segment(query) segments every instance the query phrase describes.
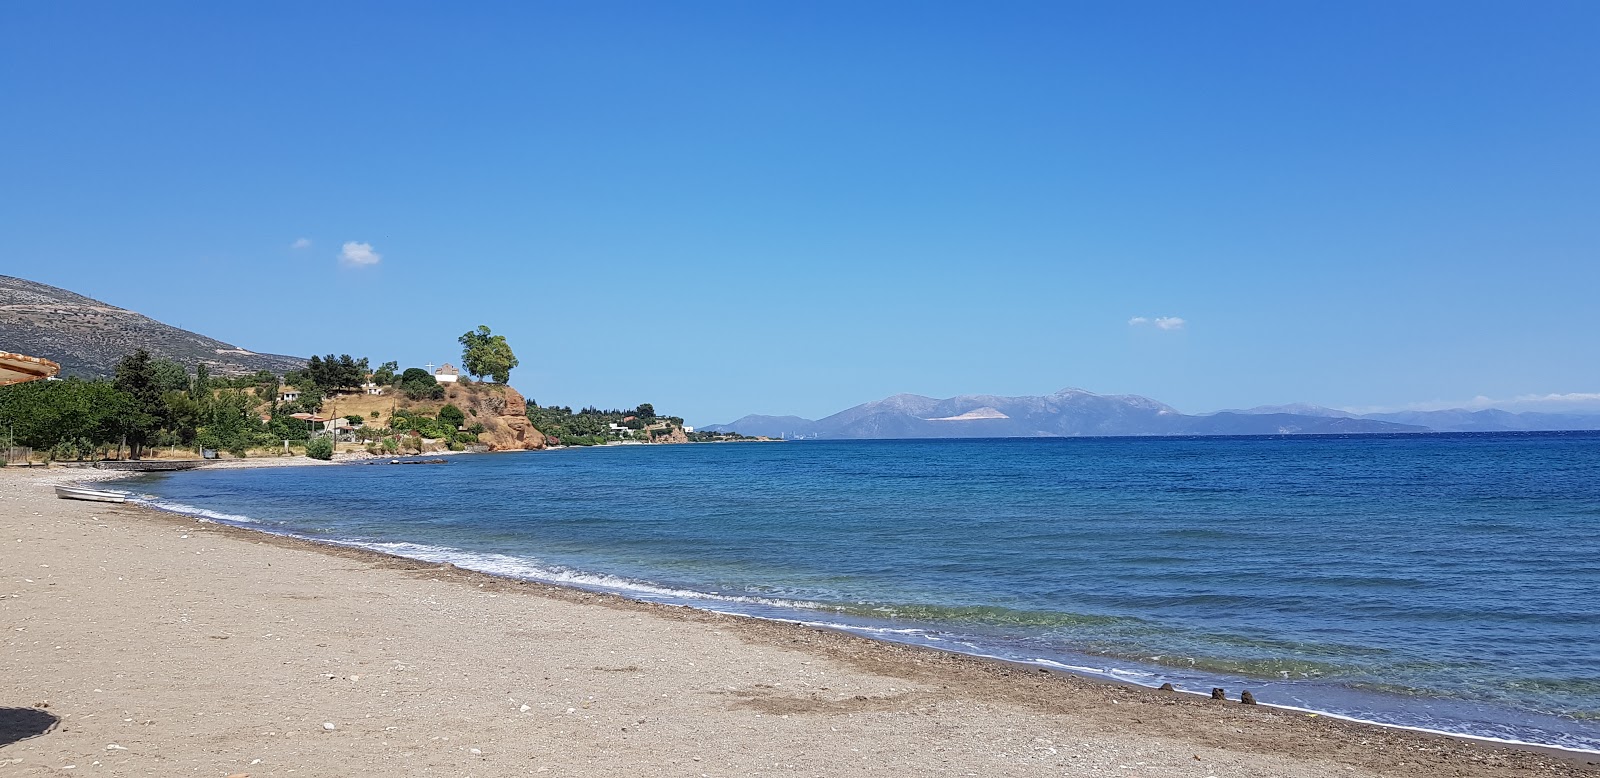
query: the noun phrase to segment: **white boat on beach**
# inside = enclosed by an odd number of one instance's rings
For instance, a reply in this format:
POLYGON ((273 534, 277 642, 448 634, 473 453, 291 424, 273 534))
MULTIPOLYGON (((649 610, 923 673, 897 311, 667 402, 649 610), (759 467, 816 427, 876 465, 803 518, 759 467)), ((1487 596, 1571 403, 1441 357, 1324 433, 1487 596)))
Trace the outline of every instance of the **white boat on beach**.
POLYGON ((94 489, 84 487, 62 486, 55 486, 57 498, 113 503, 125 503, 128 493, 119 491, 94 489))

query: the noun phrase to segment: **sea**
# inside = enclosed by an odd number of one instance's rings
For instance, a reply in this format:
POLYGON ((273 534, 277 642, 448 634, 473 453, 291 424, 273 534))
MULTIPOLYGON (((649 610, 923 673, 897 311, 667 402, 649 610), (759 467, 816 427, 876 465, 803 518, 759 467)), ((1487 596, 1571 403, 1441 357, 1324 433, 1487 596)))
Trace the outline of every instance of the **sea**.
POLYGON ((127 485, 155 507, 256 529, 688 607, 835 628, 872 637, 1194 693, 1251 691, 1260 702, 1394 726, 1600 752, 1600 432, 1367 436, 831 441, 610 447, 454 457, 447 465, 318 467, 199 471, 138 477, 127 485))

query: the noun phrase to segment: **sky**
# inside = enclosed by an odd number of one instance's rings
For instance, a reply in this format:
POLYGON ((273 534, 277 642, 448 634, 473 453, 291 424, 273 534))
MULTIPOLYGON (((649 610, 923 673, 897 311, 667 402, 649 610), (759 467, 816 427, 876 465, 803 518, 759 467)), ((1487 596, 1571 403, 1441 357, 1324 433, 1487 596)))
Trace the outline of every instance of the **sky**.
POLYGON ((411 365, 459 360, 458 335, 483 323, 506 337, 521 360, 510 383, 539 404, 655 407, 702 425, 754 413, 820 416, 895 393, 1044 395, 1065 387, 1151 396, 1190 413, 1296 401, 1369 410, 1514 403, 1518 410, 1600 406, 1600 3, 1544 2, 1124 3, 1026 2, 6 3, 0 22, 0 272, 62 287, 254 350, 284 354, 349 353, 411 365))

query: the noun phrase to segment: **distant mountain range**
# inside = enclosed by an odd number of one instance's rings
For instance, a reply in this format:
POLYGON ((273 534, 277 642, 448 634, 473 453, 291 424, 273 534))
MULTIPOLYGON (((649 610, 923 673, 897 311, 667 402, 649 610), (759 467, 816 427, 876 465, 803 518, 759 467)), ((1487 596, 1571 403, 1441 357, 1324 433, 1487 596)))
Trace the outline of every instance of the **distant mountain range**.
POLYGON ((1070 387, 1048 396, 1005 397, 989 395, 963 395, 942 400, 907 393, 860 405, 816 421, 793 416, 747 416, 731 423, 705 426, 703 431, 733 431, 748 435, 795 438, 858 439, 1200 435, 1343 434, 1415 433, 1449 431, 1515 431, 1600 429, 1600 414, 1589 416, 1574 414, 1512 413, 1498 410, 1409 412, 1361 415, 1310 405, 1267 406, 1190 416, 1152 399, 1135 395, 1101 395, 1070 387))
POLYGON ((190 367, 202 361, 214 375, 236 375, 268 370, 277 373, 304 367, 306 360, 296 357, 255 353, 224 342, 158 322, 143 315, 55 287, 0 274, 0 351, 10 351, 46 358, 61 364, 63 376, 110 377, 118 360, 139 348, 190 367))

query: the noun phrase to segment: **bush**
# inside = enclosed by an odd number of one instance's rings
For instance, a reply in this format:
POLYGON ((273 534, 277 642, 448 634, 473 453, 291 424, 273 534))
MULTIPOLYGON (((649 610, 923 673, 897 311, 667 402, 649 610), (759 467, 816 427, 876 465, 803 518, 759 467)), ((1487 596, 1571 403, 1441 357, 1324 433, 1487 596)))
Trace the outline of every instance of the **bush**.
POLYGON ((437 415, 439 420, 447 424, 452 428, 458 427, 464 424, 465 420, 465 415, 458 407, 452 404, 446 404, 439 411, 437 415))
POLYGON ((306 445, 306 456, 314 459, 325 460, 331 460, 334 452, 334 446, 331 440, 325 437, 311 439, 306 445))

